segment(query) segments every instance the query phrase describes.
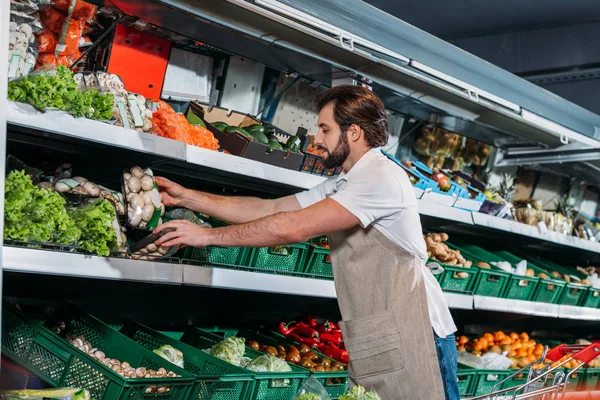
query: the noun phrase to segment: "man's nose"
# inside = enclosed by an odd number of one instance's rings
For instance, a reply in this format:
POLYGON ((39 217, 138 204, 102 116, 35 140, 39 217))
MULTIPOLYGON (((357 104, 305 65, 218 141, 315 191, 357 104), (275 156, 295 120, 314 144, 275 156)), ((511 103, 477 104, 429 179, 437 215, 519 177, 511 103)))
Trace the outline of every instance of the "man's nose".
POLYGON ((319 129, 314 139, 314 144, 317 145, 322 145, 323 143, 323 135, 320 129, 319 129))

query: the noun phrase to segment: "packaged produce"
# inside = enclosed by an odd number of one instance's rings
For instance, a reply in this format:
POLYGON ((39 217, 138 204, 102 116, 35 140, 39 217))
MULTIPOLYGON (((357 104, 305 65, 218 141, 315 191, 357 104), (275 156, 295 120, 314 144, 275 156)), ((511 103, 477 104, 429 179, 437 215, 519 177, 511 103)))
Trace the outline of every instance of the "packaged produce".
POLYGON ((462 255, 459 250, 450 249, 445 243, 449 238, 448 233, 431 233, 424 236, 427 247, 428 256, 433 260, 440 262, 447 265, 458 266, 469 268, 472 266, 472 262, 465 259, 462 255))
POLYGON ((169 345, 163 345, 157 349, 153 350, 154 353, 160 356, 170 362, 182 368, 183 368, 184 364, 184 360, 182 352, 169 345))
POLYGON ((14 101, 28 103, 41 110, 56 109, 66 111, 76 116, 83 116, 91 119, 108 120, 112 117, 112 108, 113 96, 109 94, 101 94, 97 89, 79 90, 71 72, 68 68, 59 65, 55 70, 41 71, 33 73, 25 77, 9 82, 8 89, 8 99, 14 101))
POLYGON ((217 150, 219 147, 218 140, 214 137, 212 133, 202 126, 190 124, 184 115, 179 113, 175 113, 171 106, 160 100, 153 104, 154 112, 152 116, 153 134, 180 141, 190 145, 201 147, 212 150, 217 150))
POLYGON ((81 233, 80 237, 77 243, 81 247, 89 252, 94 253, 100 256, 109 256, 112 251, 118 249, 119 245, 124 246, 122 239, 124 235, 121 230, 116 218, 116 212, 114 207, 107 199, 100 198, 76 207, 70 208, 68 212, 69 216, 81 233))
POLYGON ((420 155, 426 156, 435 155, 431 151, 431 146, 435 139, 434 132, 435 127, 431 126, 426 126, 421 130, 421 135, 415 142, 413 146, 413 150, 420 155))
POLYGON ((109 189, 100 185, 94 183, 82 177, 75 177, 71 178, 65 178, 57 180, 53 185, 53 189, 59 192, 83 196, 96 198, 100 197, 104 198, 112 203, 118 215, 125 215, 125 209, 123 197, 121 193, 109 189))
POLYGON ((96 12, 97 7, 96 6, 82 0, 53 0, 54 6, 56 9, 66 14, 69 12, 69 9, 73 2, 76 4, 71 12, 71 17, 75 19, 79 19, 83 20, 87 22, 94 20, 96 12))
POLYGON ((314 376, 310 376, 303 385, 296 396, 294 400, 329 400, 331 399, 329 395, 323 386, 314 376))
MULTIPOLYGON (((255 358, 243 366, 247 369, 256 372, 291 372, 292 370, 285 360, 266 354, 255 358)), ((290 385, 290 379, 274 379, 271 384, 274 387, 285 387, 290 385)))
POLYGON ((3 400, 90 400, 90 395, 88 391, 84 389, 64 388, 52 388, 50 389, 33 389, 9 390, 1 392, 2 396, 0 396, 3 400))
POLYGON ((127 209, 127 219, 130 226, 141 229, 150 230, 154 229, 162 223, 162 216, 165 211, 158 188, 154 180, 153 174, 150 169, 142 170, 140 167, 136 166, 123 172, 122 178, 123 192, 125 194, 127 209))
MULTIPOLYGON (((9 58, 8 79, 17 78, 27 75, 37 63, 38 51, 35 45, 35 34, 43 29, 34 11, 29 14, 22 11, 14 10, 15 5, 24 3, 15 2, 11 2, 11 8, 9 28, 9 58)), ((33 9, 37 9, 36 5, 32 4, 33 9)))
POLYGON ((372 391, 367 391, 364 387, 357 385, 352 388, 351 390, 344 394, 339 397, 338 400, 381 400, 380 396, 376 392, 372 391))
POLYGON ((209 353, 214 356, 224 360, 234 365, 240 366, 245 353, 245 342, 244 338, 240 338, 233 336, 227 338, 210 348, 209 353))

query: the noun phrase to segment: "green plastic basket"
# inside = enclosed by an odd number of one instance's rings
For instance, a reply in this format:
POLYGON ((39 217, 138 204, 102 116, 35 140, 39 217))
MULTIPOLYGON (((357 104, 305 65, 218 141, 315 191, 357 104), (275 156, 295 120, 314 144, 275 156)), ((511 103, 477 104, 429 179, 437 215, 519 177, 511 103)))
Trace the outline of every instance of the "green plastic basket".
POLYGON ((584 307, 595 308, 599 308, 600 306, 600 289, 597 289, 590 286, 587 291, 583 297, 580 305, 584 307))
POLYGON ((190 374, 140 346, 95 318, 84 314, 72 313, 61 315, 60 319, 68 325, 67 335, 83 335, 93 345, 105 352, 107 356, 126 360, 133 366, 157 370, 161 367, 174 372, 182 377, 142 379, 124 378, 85 353, 76 348, 44 326, 30 318, 8 303, 4 301, 2 335, 2 353, 24 366, 52 386, 57 387, 74 387, 87 389, 93 398, 100 400, 141 400, 145 399, 170 400, 187 400, 195 380, 190 374), (159 394, 145 392, 151 386, 167 386, 170 392, 159 394))
POLYGON ((306 274, 311 274, 330 277, 333 277, 332 265, 331 263, 330 250, 331 249, 315 245, 310 245, 309 256, 305 271, 306 274))
POLYGON ((434 275, 441 287, 444 291, 463 292, 470 292, 478 275, 479 268, 473 266, 469 268, 449 265, 433 260, 429 260, 432 262, 437 262, 443 267, 444 271, 440 274, 434 275))
MULTIPOLYGON (((472 289, 473 294, 478 295, 494 297, 502 297, 511 274, 510 274, 492 265, 490 269, 476 267, 480 270, 475 279, 472 289)), ((478 262, 484 262, 488 263, 496 261, 493 254, 473 245, 462 244, 458 246, 453 246, 460 250, 464 258, 471 260, 474 264, 478 262)))
POLYGON ((478 371, 474 369, 459 369, 457 372, 457 380, 459 391, 460 397, 469 397, 474 396, 476 388, 477 380, 478 374, 477 376, 478 371))
POLYGON ((183 258, 191 260, 205 262, 228 265, 247 266, 249 254, 250 254, 252 249, 240 247, 231 247, 209 246, 201 248, 191 247, 187 247, 184 252, 183 258))
POLYGON ((295 272, 304 273, 309 244, 307 243, 299 243, 290 245, 265 248, 255 248, 250 251, 250 260, 248 265, 253 268, 289 272, 295 272))
MULTIPOLYGON (((475 396, 479 396, 493 392, 494 386, 514 373, 517 370, 477 370, 473 391, 475 396)), ((509 379, 497 388, 495 390, 505 389, 521 385, 527 381, 527 370, 523 373, 519 374, 509 379)))
POLYGON ((578 390, 583 391, 592 391, 600 388, 600 368, 587 368, 583 370, 583 378, 580 383, 578 390))
MULTIPOLYGON (((293 399, 302 385, 309 375, 307 371, 288 363, 293 371, 289 372, 261 372, 255 373, 255 382, 254 391, 249 399, 254 400, 286 400, 293 399), (287 384, 282 387, 277 386, 284 379, 287 384)), ((209 348, 223 339, 211 333, 195 328, 184 333, 181 339, 181 341, 201 350, 209 348)), ((264 354, 246 347, 246 357, 254 358, 264 354)))
POLYGON ((126 322, 120 331, 140 345, 149 350, 154 350, 163 345, 170 345, 182 352, 184 361, 184 369, 196 377, 196 383, 189 398, 200 400, 229 400, 248 399, 254 389, 254 373, 245 369, 238 367, 191 346, 142 325, 131 322, 126 322))
MULTIPOLYGON (((503 296, 501 297, 505 298, 530 301, 533 297, 541 278, 510 274, 508 282, 503 296)), ((493 252, 497 259, 508 262, 514 267, 523 259, 514 255, 505 251, 493 252)), ((527 268, 532 268, 528 261, 527 268)))
MULTIPOLYGON (((565 280, 566 285, 558 302, 559 304, 576 306, 582 304, 584 298, 586 298, 589 291, 587 285, 571 282, 566 282, 565 280)), ((536 264, 540 267, 546 270, 549 274, 553 271, 559 272, 560 274, 571 275, 580 275, 574 273, 575 271, 562 266, 547 260, 536 259, 536 264)), ((560 281, 564 281, 561 277, 560 281)))
MULTIPOLYGON (((336 398, 348 391, 348 371, 335 371, 313 372, 300 366, 298 367, 306 370, 309 374, 314 376, 323 386, 331 398, 336 398)), ((274 346, 281 345, 294 345, 298 346, 298 344, 274 332, 263 333, 246 330, 240 330, 236 336, 243 337, 247 340, 255 340, 260 344, 265 344, 274 346)), ((314 352, 321 358, 327 358, 333 362, 336 361, 318 352, 314 352)))

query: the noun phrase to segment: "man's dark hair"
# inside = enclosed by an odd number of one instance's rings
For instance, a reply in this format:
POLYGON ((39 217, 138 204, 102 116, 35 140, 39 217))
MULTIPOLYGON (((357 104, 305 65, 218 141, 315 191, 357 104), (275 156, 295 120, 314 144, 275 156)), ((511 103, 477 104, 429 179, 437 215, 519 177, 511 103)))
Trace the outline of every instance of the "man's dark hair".
POLYGON ((388 140, 388 124, 385 107, 380 98, 367 88, 358 86, 348 85, 341 85, 329 89, 318 96, 315 101, 317 107, 320 112, 328 103, 333 103, 334 107, 334 117, 342 132, 346 132, 349 127, 354 123, 363 129, 365 133, 365 139, 370 147, 380 147, 385 145, 388 140))

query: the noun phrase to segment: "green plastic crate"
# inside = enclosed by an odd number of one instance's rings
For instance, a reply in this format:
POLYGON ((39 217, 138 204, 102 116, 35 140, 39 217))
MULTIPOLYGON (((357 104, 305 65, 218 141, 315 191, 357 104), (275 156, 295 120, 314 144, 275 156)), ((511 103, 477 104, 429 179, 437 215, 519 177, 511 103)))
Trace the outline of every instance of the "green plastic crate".
MULTIPOLYGON (((515 372, 511 370, 477 370, 475 378, 474 387, 473 391, 475 396, 483 395, 490 393, 494 390, 494 386, 515 372)), ((497 388, 498 390, 516 386, 516 384, 513 377, 497 388)))
MULTIPOLYGON (((125 378, 103 365, 87 354, 79 350, 44 326, 30 318, 5 301, 3 309, 2 348, 3 354, 24 366, 50 385, 56 387, 75 387, 87 389, 93 398, 100 400, 140 400, 150 398, 164 400, 187 400, 195 380, 190 374, 140 346, 95 318, 81 313, 69 313, 59 318, 67 324, 67 335, 83 335, 93 345, 105 352, 107 356, 129 362, 133 366, 157 370, 161 367, 174 372, 182 377, 142 379, 125 378), (146 394, 146 389, 151 386, 169 386, 169 392, 161 394, 146 394)), ((39 315, 34 317, 39 320, 39 315)))
MULTIPOLYGON (((299 366, 298 367, 306 370, 310 375, 314 375, 316 379, 320 382, 328 393, 331 398, 336 398, 348 391, 348 371, 336 371, 314 372, 299 366), (334 381, 339 381, 339 383, 334 383, 334 381)), ((298 345, 298 344, 274 332, 262 333, 244 329, 239 331, 237 336, 245 338, 247 340, 256 340, 259 344, 263 344, 275 346, 280 345, 298 345)), ((336 360, 334 360, 316 351, 314 352, 322 358, 327 358, 333 362, 336 360)))
MULTIPOLYGON (((585 368, 581 368, 572 374, 569 378, 569 380, 567 386, 567 391, 574 391, 578 390, 578 389, 584 381, 586 377, 585 370, 585 368)), ((565 374, 567 374, 571 371, 568 369, 564 369, 565 374)))
POLYGON ((458 383, 459 393, 461 397, 470 397, 474 396, 476 388, 477 370, 473 369, 459 369, 457 372, 457 379, 458 383))
MULTIPOLYGON (((292 369, 292 372, 261 372, 255 373, 255 382, 254 391, 249 399, 254 400, 292 400, 309 375, 307 371, 288 363, 292 369), (285 379, 290 383, 282 388, 273 384, 285 379)), ((193 328, 183 334, 181 341, 201 350, 207 349, 211 347, 222 340, 222 338, 213 334, 197 328, 193 328)), ((264 354, 246 347, 245 357, 254 358, 264 354)))
POLYGON ((241 247, 231 247, 209 246, 207 247, 200 248, 194 247, 188 247, 185 249, 183 257, 190 260, 205 262, 228 265, 241 266, 248 266, 248 259, 252 249, 241 247))
MULTIPOLYGON (((504 293, 503 298, 522 300, 532 300, 540 280, 538 277, 532 277, 512 274, 511 273, 504 293)), ((523 259, 505 251, 500 251, 493 253, 500 260, 508 262, 514 267, 523 259)), ((532 268, 531 267, 528 261, 528 268, 532 268)))
POLYGON ((582 371, 584 376, 579 385, 578 390, 583 391, 591 391, 600 388, 600 368, 587 368, 582 371))
POLYGON ((254 268, 286 272, 295 272, 304 273, 309 244, 307 243, 299 243, 290 245, 270 247, 266 248, 255 248, 251 250, 250 257, 249 266, 254 268))
POLYGON ((444 291, 463 292, 467 292, 471 291, 479 272, 479 268, 473 266, 469 268, 449 265, 433 260, 430 261, 439 263, 443 267, 444 271, 440 274, 434 275, 441 287, 444 291))
POLYGON ((584 307, 595 308, 600 308, 600 289, 597 289, 590 286, 587 291, 583 297, 580 305, 584 307))
POLYGON ((313 275, 318 275, 322 276, 333 277, 332 265, 331 263, 330 250, 331 249, 315 245, 310 245, 308 261, 306 265, 305 273, 313 275))
MULTIPOLYGON (((562 294, 559 300, 559 304, 576 306, 581 304, 589 291, 587 285, 580 284, 572 282, 565 282, 566 284, 562 294)), ((567 275, 579 275, 574 273, 575 271, 562 266, 547 260, 536 259, 536 264, 550 273, 554 271, 567 275)), ((564 281, 561 277, 560 281, 564 281)))
MULTIPOLYGON (((490 269, 476 267, 479 271, 475 279, 472 289, 473 294, 494 297, 502 297, 511 274, 508 273, 492 265, 490 269)), ((493 261, 497 261, 492 254, 476 246, 466 244, 462 244, 457 246, 452 246, 460 250, 464 258, 472 261, 474 265, 478 262, 484 262, 489 263, 493 261)))
POLYGON ((191 346, 139 324, 127 321, 119 331, 147 349, 152 351, 163 345, 170 345, 182 352, 184 361, 184 369, 196 377, 196 382, 193 390, 189 398, 200 400, 229 400, 248 399, 253 391, 255 382, 253 372, 233 365, 196 348, 191 346))

